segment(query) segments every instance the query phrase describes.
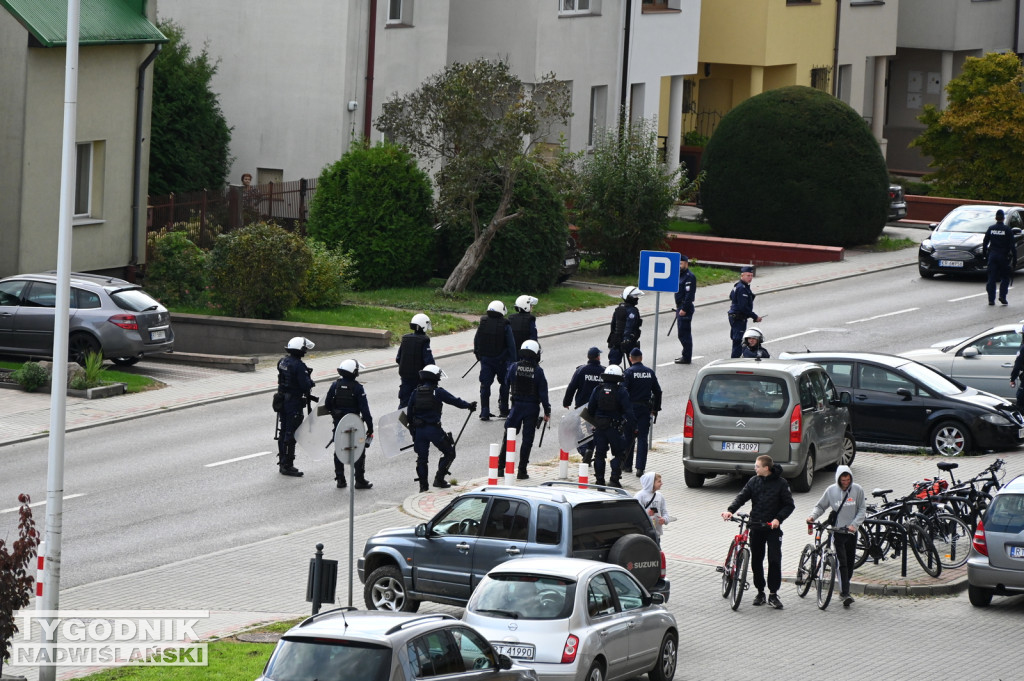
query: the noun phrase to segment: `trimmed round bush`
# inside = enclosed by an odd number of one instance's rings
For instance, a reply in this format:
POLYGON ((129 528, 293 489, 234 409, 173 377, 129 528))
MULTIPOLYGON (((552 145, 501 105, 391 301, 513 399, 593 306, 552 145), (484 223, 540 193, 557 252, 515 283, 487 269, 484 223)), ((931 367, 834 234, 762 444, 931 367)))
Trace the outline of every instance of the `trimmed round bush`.
POLYGON ((151 254, 146 263, 146 288, 154 297, 165 305, 192 304, 202 297, 207 284, 206 269, 206 253, 190 240, 184 231, 161 232, 151 233, 147 237, 151 254))
POLYGON ((888 208, 888 173, 880 148, 865 122, 850 106, 822 91, 801 85, 771 90, 744 101, 724 116, 705 149, 701 167, 708 173, 701 190, 703 210, 717 236, 836 246, 847 246, 875 242, 886 223, 888 208))
POLYGON ((434 232, 431 214, 432 196, 430 179, 416 164, 412 156, 395 144, 383 143, 369 148, 357 144, 337 162, 325 168, 318 179, 316 193, 311 203, 307 232, 312 237, 352 255, 354 268, 353 287, 361 290, 424 283, 431 275, 432 263, 429 256, 434 247, 434 232))
POLYGON ((342 304, 344 291, 351 290, 351 277, 352 263, 349 255, 329 248, 321 242, 309 239, 307 243, 312 259, 305 284, 299 294, 298 305, 303 308, 322 309, 337 307, 342 304))

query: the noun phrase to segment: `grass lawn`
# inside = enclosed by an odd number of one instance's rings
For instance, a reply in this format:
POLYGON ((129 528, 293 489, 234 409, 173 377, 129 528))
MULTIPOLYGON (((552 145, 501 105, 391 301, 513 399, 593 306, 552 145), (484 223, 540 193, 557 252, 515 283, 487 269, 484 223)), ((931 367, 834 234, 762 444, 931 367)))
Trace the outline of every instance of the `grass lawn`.
MULTIPOLYGON (((136 393, 159 388, 164 387, 165 384, 150 377, 108 369, 103 374, 104 380, 108 382, 119 382, 127 384, 127 393, 136 393)), ((24 362, 4 361, 0 361, 0 368, 7 369, 17 369, 21 367, 24 362)))
POLYGON ((667 232, 679 232, 701 234, 712 234, 712 229, 709 223, 695 220, 688 220, 676 218, 670 220, 667 232))
POLYGON ((917 242, 908 238, 904 238, 894 239, 887 236, 883 235, 873 244, 863 247, 867 250, 877 252, 890 252, 918 246, 917 242))

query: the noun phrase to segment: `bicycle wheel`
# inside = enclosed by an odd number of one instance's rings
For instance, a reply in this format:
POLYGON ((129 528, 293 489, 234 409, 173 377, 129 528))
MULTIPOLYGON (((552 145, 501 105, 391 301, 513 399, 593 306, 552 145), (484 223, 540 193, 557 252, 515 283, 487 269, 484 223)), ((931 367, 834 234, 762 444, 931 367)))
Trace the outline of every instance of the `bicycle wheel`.
POLYGON ((734 582, 735 571, 734 566, 736 541, 734 539, 731 545, 730 545, 726 560, 722 569, 722 594, 723 598, 729 598, 734 582))
POLYGON ((731 606, 734 611, 738 609, 746 587, 746 581, 750 560, 750 548, 745 546, 739 552, 736 561, 736 566, 735 577, 731 597, 731 606))
POLYGON ((958 568, 966 563, 970 550, 973 535, 969 526, 961 519, 951 514, 942 513, 931 519, 929 525, 929 530, 943 568, 950 569, 958 568))
POLYGON ((860 568, 866 561, 871 551, 874 541, 874 525, 870 532, 868 528, 868 523, 864 523, 858 530, 855 547, 854 569, 860 568))
POLYGON ((795 582, 798 596, 802 598, 806 596, 812 583, 815 572, 815 553, 813 544, 807 544, 802 551, 799 562, 795 582))
POLYGON ((820 610, 825 610, 828 606, 834 591, 836 576, 838 569, 838 561, 836 555, 831 553, 827 553, 822 558, 817 579, 817 604, 820 610))
POLYGON ((907 524, 908 543, 916 559, 927 574, 933 577, 937 577, 941 574, 942 568, 938 553, 934 544, 923 527, 915 521, 907 524))

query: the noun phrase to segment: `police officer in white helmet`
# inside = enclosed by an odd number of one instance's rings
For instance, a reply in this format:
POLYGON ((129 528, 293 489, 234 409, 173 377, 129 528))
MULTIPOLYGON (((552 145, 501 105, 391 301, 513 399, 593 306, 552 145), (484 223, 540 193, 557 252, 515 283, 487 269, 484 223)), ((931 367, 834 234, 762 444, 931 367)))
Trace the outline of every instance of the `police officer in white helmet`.
POLYGON ((286 345, 287 354, 277 363, 278 377, 278 391, 274 398, 274 408, 277 413, 278 428, 275 437, 278 443, 278 459, 279 471, 283 476, 300 477, 304 474, 294 466, 295 452, 295 432, 303 420, 303 407, 310 409, 310 401, 319 401, 310 393, 315 384, 311 377, 312 370, 302 360, 307 351, 315 347, 313 342, 303 337, 293 337, 286 345))

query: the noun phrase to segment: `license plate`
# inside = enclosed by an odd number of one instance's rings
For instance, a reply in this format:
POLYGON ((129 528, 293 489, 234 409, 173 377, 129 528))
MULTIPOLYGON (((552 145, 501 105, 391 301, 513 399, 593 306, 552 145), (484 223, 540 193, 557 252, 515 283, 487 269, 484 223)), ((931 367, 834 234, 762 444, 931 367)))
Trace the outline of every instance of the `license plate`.
POLYGON ((1009 549, 1009 556, 1012 558, 1024 558, 1024 547, 1018 546, 1010 546, 1009 549))
POLYGON ((1024 438, 1024 428, 1019 428, 1018 431, 1018 439, 1020 439, 1024 438))
POLYGON ((721 450, 723 451, 756 453, 759 452, 759 443, 735 442, 723 442, 721 450))
POLYGON ((962 268, 964 267, 964 263, 961 261, 943 260, 939 260, 939 267, 962 268))
POLYGON ((535 656, 535 646, 531 644, 518 644, 496 643, 492 642, 492 645, 497 653, 505 655, 510 658, 514 659, 533 660, 535 656))
POLYGON ((166 337, 166 330, 158 330, 156 331, 151 331, 151 340, 164 340, 166 337))
POLYGON ((573 258, 571 258, 565 260, 565 265, 568 266, 572 266, 577 264, 577 260, 573 258))

